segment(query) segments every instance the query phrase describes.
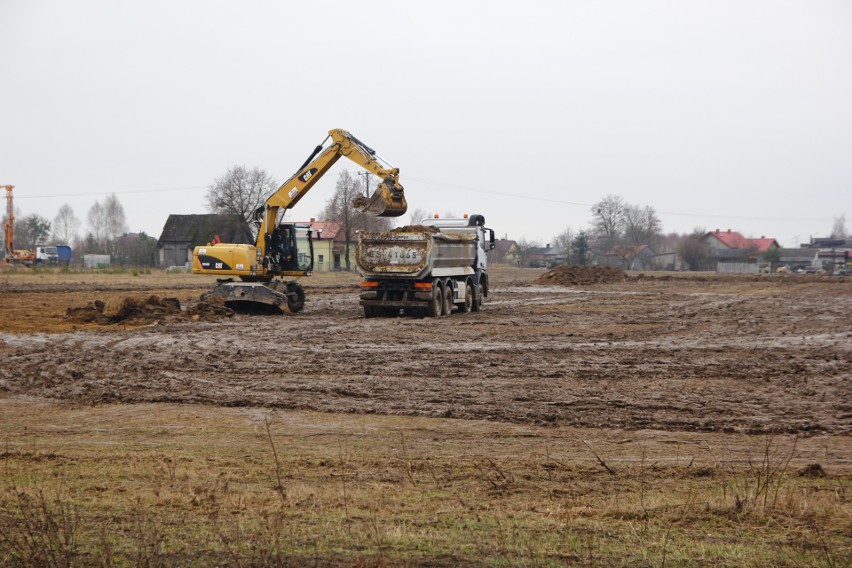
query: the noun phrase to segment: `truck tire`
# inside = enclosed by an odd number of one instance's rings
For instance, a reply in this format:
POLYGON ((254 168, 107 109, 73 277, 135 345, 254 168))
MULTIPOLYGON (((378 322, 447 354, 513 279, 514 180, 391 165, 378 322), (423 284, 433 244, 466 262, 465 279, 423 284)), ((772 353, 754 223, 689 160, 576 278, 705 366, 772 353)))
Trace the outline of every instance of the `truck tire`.
POLYGON ((431 299, 427 307, 426 312, 426 317, 438 317, 442 315, 443 299, 443 288, 438 281, 433 282, 431 299))
POLYGON ((453 304, 453 286, 451 281, 445 281, 444 286, 443 300, 442 313, 443 316, 450 316, 452 312, 453 304))
POLYGON ((473 299, 473 288, 470 280, 465 280, 465 298, 463 303, 459 304, 459 309, 460 313, 466 313, 472 311, 473 299))
POLYGON ((484 287, 480 284, 474 288, 475 292, 471 308, 473 312, 477 312, 481 311, 484 297, 484 287))

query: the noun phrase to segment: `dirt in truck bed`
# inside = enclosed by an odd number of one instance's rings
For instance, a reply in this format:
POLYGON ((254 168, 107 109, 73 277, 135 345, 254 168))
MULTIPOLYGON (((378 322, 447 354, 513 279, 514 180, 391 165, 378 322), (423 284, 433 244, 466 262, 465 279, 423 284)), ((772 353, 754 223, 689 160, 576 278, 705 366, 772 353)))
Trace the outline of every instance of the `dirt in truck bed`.
POLYGON ((846 278, 819 279, 804 275, 768 275, 764 277, 632 278, 581 286, 542 284, 543 270, 493 269, 492 292, 481 312, 438 318, 363 318, 356 280, 334 287, 314 287, 305 279, 306 310, 294 316, 237 316, 212 320, 166 317, 144 326, 73 324, 65 320, 65 309, 99 299, 108 306, 112 295, 178 297, 186 309, 204 289, 90 291, 54 284, 5 287, 0 312, 0 394, 48 398, 75 404, 170 402, 312 410, 325 412, 446 417, 528 424, 688 431, 852 433, 852 284, 846 278))

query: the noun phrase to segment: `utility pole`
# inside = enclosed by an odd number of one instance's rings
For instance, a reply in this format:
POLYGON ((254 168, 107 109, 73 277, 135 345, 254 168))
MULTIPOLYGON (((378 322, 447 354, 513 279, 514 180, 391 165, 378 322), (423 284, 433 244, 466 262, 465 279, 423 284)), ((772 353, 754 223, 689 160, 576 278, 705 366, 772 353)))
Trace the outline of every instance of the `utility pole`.
POLYGON ((366 171, 355 172, 360 176, 361 175, 365 176, 365 197, 369 198, 370 194, 369 189, 370 191, 370 177, 368 177, 372 175, 372 172, 366 171))
POLYGON ((7 219, 3 226, 4 232, 4 249, 3 254, 4 258, 11 256, 13 247, 14 207, 13 209, 12 191, 14 187, 13 185, 2 185, 0 188, 5 189, 6 193, 7 207, 7 219))

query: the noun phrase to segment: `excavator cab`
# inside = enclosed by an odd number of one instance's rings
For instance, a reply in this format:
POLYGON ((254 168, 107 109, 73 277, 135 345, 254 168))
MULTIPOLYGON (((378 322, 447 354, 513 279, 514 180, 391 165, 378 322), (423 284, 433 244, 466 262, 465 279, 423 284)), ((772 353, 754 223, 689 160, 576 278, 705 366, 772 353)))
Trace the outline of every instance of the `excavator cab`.
POLYGON ((307 274, 313 270, 313 255, 312 230, 307 226, 298 226, 294 224, 282 224, 277 226, 271 234, 265 235, 266 244, 265 248, 266 254, 263 261, 263 265, 269 273, 276 274, 284 272, 292 273, 299 272, 307 274), (298 249, 297 234, 298 229, 307 229, 307 239, 309 251, 300 253, 298 249))

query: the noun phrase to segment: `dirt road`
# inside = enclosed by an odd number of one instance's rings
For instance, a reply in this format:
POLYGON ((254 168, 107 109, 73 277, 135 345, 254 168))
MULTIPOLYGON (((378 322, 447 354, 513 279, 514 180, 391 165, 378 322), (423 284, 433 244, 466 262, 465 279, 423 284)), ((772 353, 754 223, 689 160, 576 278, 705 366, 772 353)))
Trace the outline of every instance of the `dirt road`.
MULTIPOLYGON (((363 319, 355 285, 313 287, 306 281, 308 301, 304 312, 295 316, 238 316, 211 323, 169 319, 147 327, 73 326, 62 318, 65 308, 121 292, 33 285, 3 289, 0 330, 25 311, 49 308, 50 319, 24 333, 0 333, 0 392, 86 404, 167 402, 314 410, 325 412, 463 418, 525 424, 680 431, 765 432, 852 434, 852 282, 842 278, 818 278, 798 275, 734 278, 645 278, 590 286, 532 285, 542 271, 494 270, 492 295, 483 312, 435 319, 363 319)), ((201 289, 181 288, 172 293, 185 303, 201 289)))

